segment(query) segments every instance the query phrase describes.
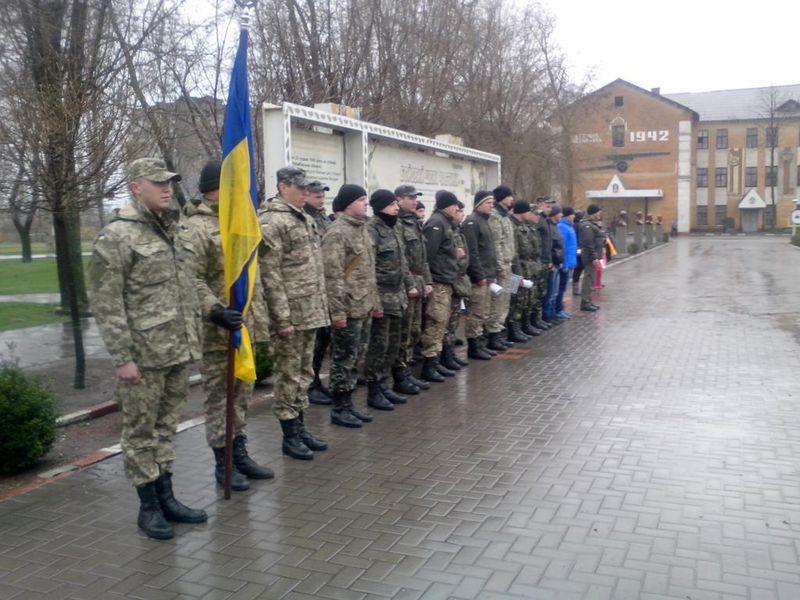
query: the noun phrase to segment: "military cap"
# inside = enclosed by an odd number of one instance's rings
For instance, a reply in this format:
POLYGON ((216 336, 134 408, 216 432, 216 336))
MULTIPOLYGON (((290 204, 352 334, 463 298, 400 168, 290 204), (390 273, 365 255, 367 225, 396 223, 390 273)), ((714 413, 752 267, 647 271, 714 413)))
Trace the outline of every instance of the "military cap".
POLYGON ((139 179, 144 179, 155 182, 177 181, 181 181, 181 176, 177 173, 167 170, 165 163, 162 159, 151 157, 146 157, 133 160, 128 166, 128 180, 131 181, 139 179))
POLYGON ((405 197, 418 197, 423 195, 422 192, 417 191, 413 185, 401 185, 395 189, 394 194, 398 197, 402 196, 405 197))
POLYGON ((330 190, 330 187, 324 184, 317 180, 315 180, 308 183, 306 190, 310 193, 315 193, 313 194, 325 192, 330 190))
POLYGON ((282 183, 304 188, 309 184, 304 170, 294 166, 288 165, 278 170, 276 174, 278 184, 282 183))

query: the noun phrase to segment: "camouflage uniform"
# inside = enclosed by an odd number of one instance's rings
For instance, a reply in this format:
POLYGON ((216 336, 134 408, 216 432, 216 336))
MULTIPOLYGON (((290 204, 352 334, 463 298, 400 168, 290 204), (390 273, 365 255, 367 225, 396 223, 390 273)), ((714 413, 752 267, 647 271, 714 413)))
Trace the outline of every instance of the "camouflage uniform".
POLYGON ((366 357, 365 375, 368 382, 381 381, 387 377, 391 368, 395 364, 400 348, 403 316, 408 305, 407 290, 415 286, 415 280, 409 272, 405 256, 405 250, 401 235, 396 226, 391 228, 378 216, 374 216, 368 221, 367 230, 375 247, 375 259, 376 279, 384 316, 380 319, 374 319, 371 325, 370 339, 366 357))
MULTIPOLYGON (((220 229, 217 212, 207 204, 203 203, 187 209, 194 247, 197 256, 196 283, 199 302, 204 320, 203 337, 203 358, 201 369, 206 397, 204 405, 206 418, 205 427, 207 444, 213 448, 222 448, 225 442, 225 410, 227 394, 227 357, 229 342, 229 332, 209 321, 212 309, 225 304, 224 258, 222 253, 220 229)), ((268 340, 267 318, 260 281, 256 280, 250 308, 244 322, 255 341, 268 340)), ((249 402, 252 396, 253 386, 235 378, 234 422, 233 427, 234 435, 245 435, 246 417, 249 402)))
POLYGON ((422 336, 423 358, 439 358, 450 317, 453 288, 458 271, 455 249, 452 221, 445 213, 437 208, 423 227, 429 266, 433 281, 433 291, 427 301, 425 312, 425 325, 422 336))
POLYGON ((89 275, 91 305, 107 349, 116 368, 135 361, 143 381, 137 385, 121 382, 116 385, 115 398, 122 408, 123 420, 121 442, 126 477, 133 486, 140 487, 171 471, 175 457, 174 442, 179 417, 188 393, 188 364, 200 358, 199 325, 200 312, 195 292, 194 269, 196 260, 189 229, 166 214, 160 218, 134 201, 133 205, 124 208, 114 220, 100 232, 94 243, 89 275))
POLYGON ((323 237, 323 254, 326 288, 332 321, 347 320, 347 327, 343 329, 332 328, 332 360, 330 374, 330 388, 332 392, 350 392, 355 389, 357 381, 357 362, 364 332, 369 330, 370 313, 374 310, 383 310, 377 287, 376 279, 374 246, 366 227, 367 219, 354 217, 341 212, 323 237))
POLYGON ((320 293, 325 284, 319 242, 312 221, 305 212, 291 205, 279 195, 259 215, 263 240, 259 252, 259 265, 272 335, 271 342, 275 358, 275 400, 272 411, 280 421, 299 419, 308 406, 307 388, 313 378, 312 361, 317 328, 329 325, 327 299, 325 294, 320 293), (295 327, 294 335, 283 337, 276 333, 290 327, 295 327))
POLYGON ((452 347, 455 343, 457 329, 459 324, 461 313, 461 307, 462 301, 465 305, 469 304, 471 292, 471 286, 467 272, 470 260, 469 250, 466 239, 461 231, 461 227, 454 227, 453 233, 454 237, 454 244, 457 250, 459 248, 464 251, 464 256, 457 260, 457 265, 458 271, 456 280, 453 286, 453 292, 451 302, 451 311, 445 339, 445 345, 452 347))
MULTIPOLYGON (((317 331, 315 341, 312 367, 315 378, 319 376, 322 364, 331 342, 331 327, 320 327, 317 331)), ((332 224, 328 218, 324 209, 317 210, 306 205, 304 208, 305 212, 312 217, 316 234, 321 248, 323 235, 332 224)))
MULTIPOLYGON (((516 255, 514 229, 507 210, 498 203, 495 206, 489 219, 489 226, 495 246, 496 268, 498 273, 504 273, 506 278, 502 283, 506 286, 516 255)), ((506 289, 503 293, 491 299, 491 315, 487 324, 487 333, 500 333, 505 327, 505 322, 510 308, 510 295, 506 289)))
POLYGON ((422 330, 422 319, 425 300, 424 295, 425 286, 433 283, 428 265, 424 238, 422 234, 422 227, 418 221, 414 212, 405 213, 401 211, 397 226, 402 235, 409 272, 414 279, 414 287, 420 292, 417 297, 408 299, 408 306, 403 316, 400 351, 395 366, 399 369, 405 369, 413 360, 413 351, 420 339, 422 330))
POLYGON ((538 290, 537 279, 543 268, 539 260, 540 256, 540 241, 538 233, 529 223, 519 220, 515 217, 511 217, 511 221, 514 227, 516 249, 517 247, 517 275, 534 282, 534 286, 529 289, 524 289, 521 284, 518 291, 512 298, 509 316, 509 321, 521 321, 527 318, 533 309, 538 290))

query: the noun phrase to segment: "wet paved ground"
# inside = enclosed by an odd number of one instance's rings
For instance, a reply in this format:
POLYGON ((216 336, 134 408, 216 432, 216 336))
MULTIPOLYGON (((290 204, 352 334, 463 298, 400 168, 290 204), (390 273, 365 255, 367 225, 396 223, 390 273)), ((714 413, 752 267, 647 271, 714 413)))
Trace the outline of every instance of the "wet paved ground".
POLYGON ((519 598, 748 599, 800 599, 800 411, 795 373, 800 342, 798 251, 779 238, 695 239, 681 240, 606 272, 601 312, 579 317, 499 360, 473 365, 463 374, 356 432, 330 427, 325 410, 313 407, 307 420, 333 447, 308 464, 281 457, 278 424, 263 410, 250 420, 251 450, 274 468, 278 476, 224 502, 211 482, 211 462, 200 427, 179 436, 176 487, 182 500, 210 511, 207 526, 178 526, 175 540, 155 543, 135 530, 136 501, 116 458, 0 504, 0 598, 305 599, 519 598))

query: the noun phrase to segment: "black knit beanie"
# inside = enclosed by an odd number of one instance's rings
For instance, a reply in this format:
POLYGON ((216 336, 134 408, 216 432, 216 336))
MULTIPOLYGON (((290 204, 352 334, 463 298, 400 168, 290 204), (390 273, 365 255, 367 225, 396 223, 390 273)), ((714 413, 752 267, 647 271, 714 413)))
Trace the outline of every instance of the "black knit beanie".
POLYGON ((435 203, 436 209, 441 210, 453 205, 457 205, 459 202, 455 194, 451 192, 444 190, 440 190, 435 193, 436 205, 435 203))
POLYGON ((482 204, 487 201, 494 202, 494 197, 491 191, 481 190, 476 193, 474 197, 474 202, 473 207, 478 208, 482 204))
POLYGON ((203 194, 219 189, 220 185, 221 161, 209 161, 202 168, 198 184, 199 191, 203 194))
POLYGON ((512 208, 514 214, 522 214, 527 213, 531 211, 531 207, 528 201, 515 201, 512 208))
POLYGON ((601 211, 601 209, 598 205, 594 204, 590 204, 587 208, 586 210, 586 214, 590 216, 595 214, 601 211))
POLYGON ((386 189, 377 189, 370 197, 369 203, 376 214, 391 204, 396 201, 396 197, 394 193, 386 189))
POLYGON ((514 194, 510 187, 502 185, 497 187, 493 190, 493 194, 495 198, 495 203, 500 203, 504 199, 514 194))
POLYGON ((575 212, 573 208, 568 206, 562 209, 562 216, 566 218, 567 217, 575 214, 575 212))
POLYGON ((332 206, 334 212, 341 212, 354 201, 362 197, 367 196, 367 191, 361 186, 354 184, 343 184, 340 188, 336 196, 333 201, 332 206))
POLYGON ((549 217, 553 217, 562 214, 562 210, 561 206, 557 204, 553 204, 550 212, 549 217))

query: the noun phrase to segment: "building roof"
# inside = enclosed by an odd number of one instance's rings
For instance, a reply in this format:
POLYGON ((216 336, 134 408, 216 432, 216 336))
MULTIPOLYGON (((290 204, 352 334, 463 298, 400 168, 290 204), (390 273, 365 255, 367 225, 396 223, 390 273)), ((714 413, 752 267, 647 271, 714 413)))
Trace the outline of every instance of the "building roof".
POLYGON ((619 84, 628 87, 637 92, 651 97, 667 104, 673 105, 675 107, 692 113, 692 117, 695 121, 699 119, 699 115, 692 107, 675 100, 669 96, 660 94, 655 91, 651 91, 631 83, 621 78, 619 78, 587 94, 576 101, 576 104, 581 102, 585 99, 594 95, 607 91, 608 88, 619 84))
POLYGON ((800 101, 800 84, 790 85, 690 93, 665 94, 664 97, 690 108, 699 114, 702 121, 729 121, 762 119, 769 118, 770 95, 773 91, 777 113, 782 116, 800 116, 798 105, 800 101))

